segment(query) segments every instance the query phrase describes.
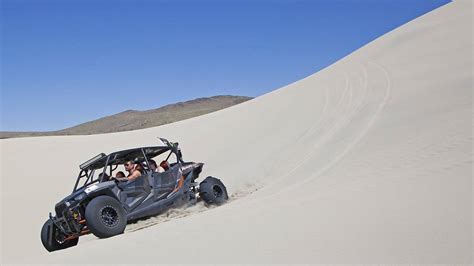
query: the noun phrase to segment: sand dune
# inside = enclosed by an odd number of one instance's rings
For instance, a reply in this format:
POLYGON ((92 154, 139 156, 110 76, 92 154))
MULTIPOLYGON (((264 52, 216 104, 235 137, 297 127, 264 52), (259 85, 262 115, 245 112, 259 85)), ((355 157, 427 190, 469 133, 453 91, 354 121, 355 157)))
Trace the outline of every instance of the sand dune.
POLYGON ((473 83, 472 54, 472 6, 470 2, 456 1, 431 12, 385 35, 318 73, 265 95, 233 107, 203 116, 159 127, 129 132, 88 136, 23 138, 1 141, 2 263, 325 263, 472 263, 472 96, 473 83), (214 175, 222 178, 233 196, 227 205, 210 209, 200 205, 186 210, 179 210, 128 226, 126 234, 103 240, 90 236, 82 238, 77 247, 49 254, 43 249, 39 237, 39 230, 55 203, 71 190, 78 164, 95 154, 154 143, 157 135, 180 141, 185 159, 206 162, 202 175, 214 175))

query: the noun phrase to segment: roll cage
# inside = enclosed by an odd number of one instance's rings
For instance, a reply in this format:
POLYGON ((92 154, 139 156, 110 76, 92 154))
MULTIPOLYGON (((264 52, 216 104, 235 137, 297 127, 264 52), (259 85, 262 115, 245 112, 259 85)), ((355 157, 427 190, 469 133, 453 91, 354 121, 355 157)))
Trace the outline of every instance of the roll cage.
POLYGON ((125 150, 115 152, 108 155, 101 153, 85 162, 79 166, 80 170, 73 191, 74 192, 93 183, 99 182, 103 182, 107 172, 107 168, 109 168, 109 176, 111 176, 113 171, 121 164, 123 164, 128 161, 139 162, 146 162, 145 170, 147 170, 149 163, 149 159, 160 155, 169 151, 170 152, 165 159, 168 160, 172 154, 175 154, 177 159, 177 163, 183 163, 181 151, 178 147, 178 143, 172 143, 165 139, 159 138, 167 146, 158 146, 144 147, 125 150), (94 177, 95 171, 102 169, 100 174, 94 177), (85 178, 86 178, 85 182, 80 186, 80 181, 85 178))

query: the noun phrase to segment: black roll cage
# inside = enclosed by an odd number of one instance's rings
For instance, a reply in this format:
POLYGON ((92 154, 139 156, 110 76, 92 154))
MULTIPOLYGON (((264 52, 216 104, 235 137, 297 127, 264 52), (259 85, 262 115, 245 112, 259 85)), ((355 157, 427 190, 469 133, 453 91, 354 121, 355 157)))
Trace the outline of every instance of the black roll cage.
POLYGON ((166 140, 167 139, 159 139, 168 146, 163 146, 143 147, 115 152, 108 155, 102 153, 92 158, 80 165, 80 171, 79 173, 73 189, 73 193, 82 188, 97 182, 103 182, 106 175, 108 165, 110 174, 121 164, 127 161, 142 162, 146 162, 145 168, 149 166, 149 159, 153 158, 168 151, 171 151, 166 158, 167 161, 173 153, 175 154, 177 159, 177 163, 183 163, 181 151, 178 147, 178 143, 172 143, 166 140), (102 174, 94 179, 95 170, 102 169, 102 174), (82 178, 87 178, 84 184, 79 187, 79 183, 82 178))

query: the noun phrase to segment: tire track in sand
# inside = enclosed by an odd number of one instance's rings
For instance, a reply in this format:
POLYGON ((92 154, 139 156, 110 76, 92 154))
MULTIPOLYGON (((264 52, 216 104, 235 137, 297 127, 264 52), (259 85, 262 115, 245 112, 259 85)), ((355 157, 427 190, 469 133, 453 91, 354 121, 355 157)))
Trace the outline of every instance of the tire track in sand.
MULTIPOLYGON (((384 95, 374 112, 371 115, 368 122, 363 128, 344 149, 333 158, 333 159, 323 166, 313 174, 306 175, 309 177, 301 179, 297 182, 283 187, 277 191, 262 197, 265 199, 297 188, 317 179, 325 172, 332 168, 346 156, 363 138, 369 131, 388 102, 391 94, 392 85, 389 73, 385 67, 374 61, 368 61, 366 65, 372 65, 380 70, 385 78, 384 78, 386 85, 384 95)), ((312 159, 317 150, 317 147, 322 145, 329 139, 335 136, 335 132, 337 132, 350 122, 355 115, 365 106, 372 102, 366 102, 364 106, 364 101, 368 99, 369 92, 368 85, 368 75, 367 68, 363 67, 366 76, 365 81, 365 91, 363 100, 352 113, 343 119, 339 124, 341 126, 331 128, 331 134, 326 134, 324 140, 318 141, 308 155, 304 157, 298 165, 274 181, 276 181, 288 178, 292 174, 312 159)), ((261 189, 263 190, 268 188, 268 186, 261 189)))

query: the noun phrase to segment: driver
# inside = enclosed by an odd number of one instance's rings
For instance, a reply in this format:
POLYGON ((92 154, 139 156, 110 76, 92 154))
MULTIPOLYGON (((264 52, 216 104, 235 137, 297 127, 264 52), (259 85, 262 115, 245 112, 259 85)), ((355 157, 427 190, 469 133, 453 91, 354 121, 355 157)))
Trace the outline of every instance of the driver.
POLYGON ((127 177, 128 180, 133 180, 137 178, 142 175, 140 171, 138 170, 136 165, 131 161, 126 161, 124 165, 125 170, 129 173, 127 177))

